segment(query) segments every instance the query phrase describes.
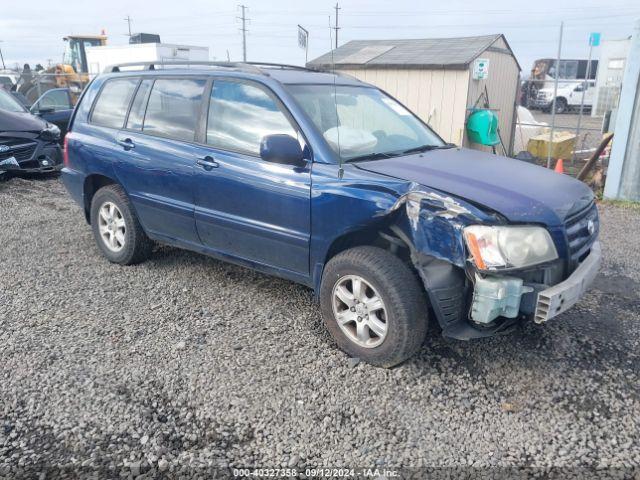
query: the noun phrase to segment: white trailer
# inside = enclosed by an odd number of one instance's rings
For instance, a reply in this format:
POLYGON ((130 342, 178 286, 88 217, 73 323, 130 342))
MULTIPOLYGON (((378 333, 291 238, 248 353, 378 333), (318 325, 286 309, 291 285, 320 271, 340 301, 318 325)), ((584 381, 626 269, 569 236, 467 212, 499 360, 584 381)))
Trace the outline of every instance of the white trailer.
POLYGON ((86 54, 89 74, 95 75, 100 73, 112 65, 137 62, 169 62, 177 60, 205 61, 209 60, 209 51, 208 47, 158 43, 143 43, 138 44, 86 47, 86 54))

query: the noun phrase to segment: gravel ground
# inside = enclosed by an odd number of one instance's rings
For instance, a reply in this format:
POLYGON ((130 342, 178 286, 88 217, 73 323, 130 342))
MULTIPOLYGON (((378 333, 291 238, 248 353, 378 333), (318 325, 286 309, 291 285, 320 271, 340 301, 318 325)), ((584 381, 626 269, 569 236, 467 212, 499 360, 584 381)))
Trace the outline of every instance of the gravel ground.
POLYGON ((605 479, 618 467, 624 475, 640 465, 639 341, 640 337, 640 250, 640 211, 610 206, 601 207, 605 263, 594 289, 574 309, 543 327, 528 325, 507 336, 464 343, 430 335, 419 356, 389 371, 354 362, 335 348, 322 326, 319 310, 309 289, 185 251, 160 246, 146 264, 130 267, 114 266, 101 257, 78 207, 71 202, 58 179, 13 179, 0 184, 0 376, 0 478, 76 477, 80 471, 98 471, 111 478, 183 474, 191 477, 206 467, 260 466, 441 467, 566 467, 579 478, 577 467, 596 468, 605 479))

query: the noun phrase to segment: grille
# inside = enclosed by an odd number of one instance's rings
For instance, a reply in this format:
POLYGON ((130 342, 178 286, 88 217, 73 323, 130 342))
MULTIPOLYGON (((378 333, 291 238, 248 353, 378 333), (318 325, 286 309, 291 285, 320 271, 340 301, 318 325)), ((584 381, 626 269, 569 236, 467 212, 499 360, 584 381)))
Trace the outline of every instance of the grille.
POLYGON ((0 161, 11 157, 15 157, 17 161, 22 161, 31 159, 37 147, 37 142, 21 139, 10 139, 8 140, 0 139, 0 146, 10 147, 8 151, 0 151, 0 161))
POLYGON ((565 224, 568 245, 569 261, 571 270, 575 269, 580 262, 587 256, 598 235, 599 229, 599 222, 598 213, 596 205, 592 202, 588 207, 570 217, 565 224), (593 232, 589 231, 589 224, 593 224, 593 232))

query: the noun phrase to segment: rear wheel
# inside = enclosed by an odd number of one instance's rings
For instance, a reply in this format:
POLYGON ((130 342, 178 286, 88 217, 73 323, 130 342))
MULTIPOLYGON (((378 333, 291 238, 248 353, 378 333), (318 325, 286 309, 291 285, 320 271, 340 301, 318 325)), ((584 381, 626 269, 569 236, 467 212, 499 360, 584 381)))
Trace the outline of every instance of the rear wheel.
POLYGON ((428 324, 427 309, 424 293, 416 276, 400 259, 388 251, 375 247, 357 247, 339 254, 328 262, 323 275, 320 294, 321 307, 325 324, 338 346, 350 355, 377 366, 390 367, 402 362, 414 354, 424 341, 428 324))
POLYGON ((151 255, 152 242, 145 234, 134 212, 126 195, 119 185, 109 185, 98 190, 92 199, 90 216, 92 228, 97 245, 108 260, 114 263, 126 265, 139 263, 147 259, 151 255))

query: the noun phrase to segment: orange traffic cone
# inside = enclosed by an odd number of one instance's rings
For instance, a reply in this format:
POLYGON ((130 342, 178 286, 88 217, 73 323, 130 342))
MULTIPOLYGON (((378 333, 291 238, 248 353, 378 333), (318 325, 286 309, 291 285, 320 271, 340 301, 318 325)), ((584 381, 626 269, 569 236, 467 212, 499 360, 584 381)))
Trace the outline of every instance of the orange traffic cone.
POLYGON ((561 159, 558 159, 555 166, 554 171, 558 173, 564 173, 563 164, 563 159, 559 158, 561 159))

